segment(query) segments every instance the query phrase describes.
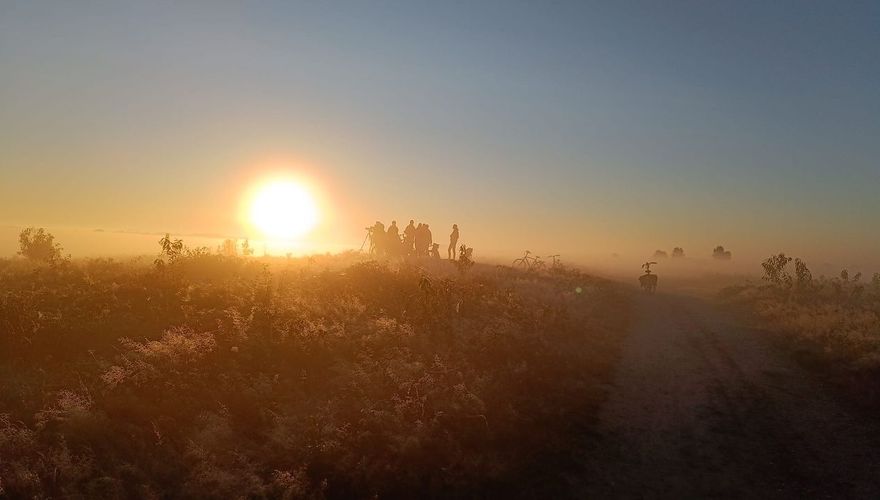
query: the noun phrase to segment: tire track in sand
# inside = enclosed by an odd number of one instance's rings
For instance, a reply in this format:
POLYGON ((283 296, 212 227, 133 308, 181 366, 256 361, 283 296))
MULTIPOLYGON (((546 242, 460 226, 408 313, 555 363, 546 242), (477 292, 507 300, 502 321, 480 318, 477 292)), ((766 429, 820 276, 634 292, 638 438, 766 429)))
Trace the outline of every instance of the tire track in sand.
POLYGON ((700 299, 672 295, 640 296, 636 300, 636 316, 622 353, 608 400, 600 413, 598 435, 592 436, 581 458, 586 472, 571 479, 573 495, 601 498, 880 498, 880 425, 837 404, 831 391, 791 361, 785 353, 778 352, 760 335, 700 299))

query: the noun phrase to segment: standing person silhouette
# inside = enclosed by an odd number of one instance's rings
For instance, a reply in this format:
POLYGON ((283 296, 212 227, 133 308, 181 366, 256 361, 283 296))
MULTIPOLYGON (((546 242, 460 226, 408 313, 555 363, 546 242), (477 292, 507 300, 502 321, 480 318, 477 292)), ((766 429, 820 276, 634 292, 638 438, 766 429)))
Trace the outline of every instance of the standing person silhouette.
POLYGON ((457 224, 453 224, 452 231, 450 235, 450 243, 447 251, 449 260, 456 260, 457 256, 456 255, 457 243, 459 239, 459 229, 457 224))
POLYGON ((424 227, 425 240, 424 243, 424 255, 428 256, 433 243, 432 233, 429 228, 429 224, 425 224, 424 227))
POLYGON ((422 248, 424 241, 424 225, 420 222, 414 231, 414 255, 421 256, 422 252, 422 248))
POLYGON ((376 221, 372 229, 371 238, 375 252, 377 256, 384 256, 386 247, 386 236, 384 224, 380 221, 376 221))
POLYGON ((393 220, 387 231, 386 242, 389 255, 398 255, 400 248, 400 240, 398 227, 395 220, 393 220))
POLYGON ((404 236, 404 241, 405 253, 412 255, 415 247, 415 240, 416 228, 414 224, 414 220, 410 220, 403 232, 404 236))

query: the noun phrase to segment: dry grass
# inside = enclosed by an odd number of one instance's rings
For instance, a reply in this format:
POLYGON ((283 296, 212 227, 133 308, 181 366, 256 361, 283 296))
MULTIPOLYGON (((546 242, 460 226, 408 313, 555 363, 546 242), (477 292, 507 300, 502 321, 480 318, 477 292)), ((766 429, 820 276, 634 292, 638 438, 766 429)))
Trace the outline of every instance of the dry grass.
POLYGON ((795 275, 789 273, 789 259, 781 254, 765 261, 765 284, 728 287, 721 294, 730 302, 748 307, 765 329, 779 334, 793 346, 803 359, 832 373, 864 402, 880 405, 880 275, 875 275, 870 283, 863 283, 860 275, 851 276, 844 270, 839 277, 813 279, 803 262, 796 259, 795 275))
POLYGON ((13 497, 153 498, 183 496, 238 498, 480 496, 522 493, 521 485, 551 481, 558 471, 543 458, 566 453, 574 444, 574 432, 595 413, 628 316, 625 297, 611 284, 573 271, 538 275, 478 266, 463 275, 446 262, 401 264, 363 262, 355 255, 266 260, 193 254, 162 264, 92 260, 34 265, 21 260, 0 260, 0 490, 13 497))

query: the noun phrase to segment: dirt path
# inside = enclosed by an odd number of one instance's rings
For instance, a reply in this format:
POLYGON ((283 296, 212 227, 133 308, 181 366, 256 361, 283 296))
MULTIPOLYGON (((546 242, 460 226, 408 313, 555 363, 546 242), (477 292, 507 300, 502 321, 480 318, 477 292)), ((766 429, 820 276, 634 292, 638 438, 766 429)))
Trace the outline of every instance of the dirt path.
POLYGON ((661 294, 637 298, 637 318, 628 337, 608 401, 603 408, 593 446, 585 454, 587 477, 575 479, 575 489, 593 498, 880 498, 880 416, 874 421, 848 410, 830 397, 831 391, 773 347, 758 333, 741 326, 735 320, 699 299, 661 294))

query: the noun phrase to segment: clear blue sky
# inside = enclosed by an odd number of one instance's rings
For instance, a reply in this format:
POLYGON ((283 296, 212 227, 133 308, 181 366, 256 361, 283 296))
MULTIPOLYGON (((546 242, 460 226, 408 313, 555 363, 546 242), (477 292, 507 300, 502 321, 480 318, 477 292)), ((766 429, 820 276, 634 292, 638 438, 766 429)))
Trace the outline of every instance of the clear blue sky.
POLYGON ((880 2, 398 2, 78 2, 3 1, 0 5, 0 223, 240 234, 234 215, 242 184, 268 159, 286 162, 319 178, 336 215, 315 237, 358 244, 361 228, 376 219, 427 219, 441 236, 454 221, 476 247, 500 253, 533 246, 571 254, 645 253, 679 244, 702 256, 718 243, 755 257, 781 250, 839 261, 866 262, 880 251, 880 2))

